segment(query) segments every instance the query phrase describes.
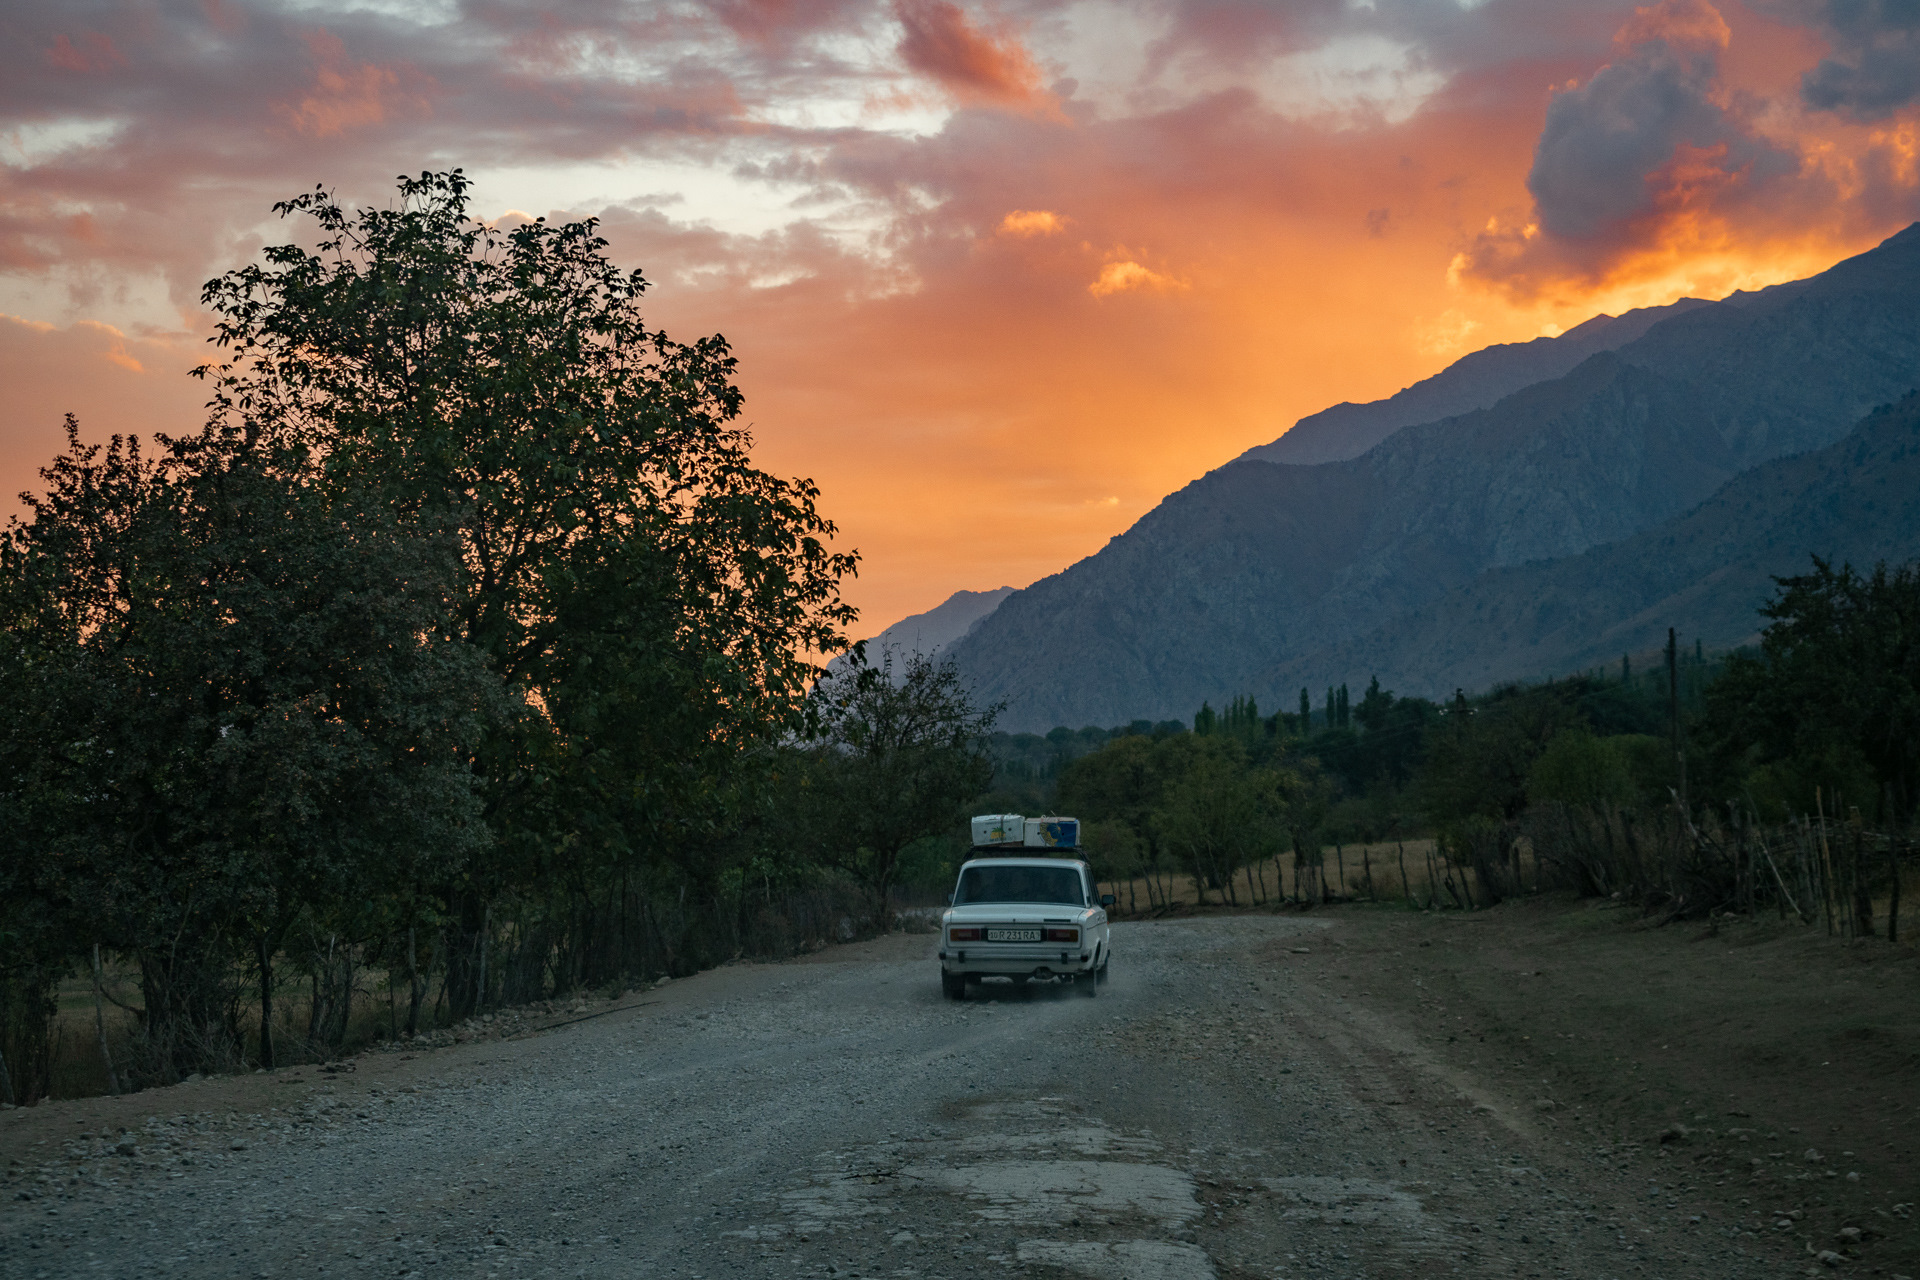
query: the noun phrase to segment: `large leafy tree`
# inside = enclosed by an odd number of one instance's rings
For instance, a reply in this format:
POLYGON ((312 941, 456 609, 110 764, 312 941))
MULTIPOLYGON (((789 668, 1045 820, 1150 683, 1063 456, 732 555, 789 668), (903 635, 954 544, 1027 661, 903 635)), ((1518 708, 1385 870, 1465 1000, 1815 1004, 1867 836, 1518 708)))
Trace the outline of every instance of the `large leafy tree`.
POLYGON ((455 549, 451 537, 302 482, 303 457, 222 433, 173 442, 153 461, 131 442, 84 446, 70 418, 68 450, 46 472, 29 521, 14 523, 4 547, 6 765, 10 894, 61 922, 68 943, 98 942, 134 956, 141 966, 148 1069, 161 1078, 219 1058, 233 1034, 231 963, 257 962, 262 996, 262 1057, 272 1061, 273 956, 297 918, 339 918, 485 843, 469 759, 501 709, 497 680, 449 628, 455 549))
POLYGON ((322 237, 317 250, 289 244, 268 250, 265 261, 209 281, 202 298, 217 314, 226 361, 199 371, 215 386, 215 412, 282 439, 313 445, 331 479, 388 496, 404 509, 444 509, 458 528, 464 559, 460 623, 506 678, 541 691, 565 657, 568 612, 581 592, 628 587, 674 607, 673 634, 699 668, 704 703, 724 732, 791 715, 816 672, 803 655, 843 648, 840 628, 854 616, 837 594, 852 557, 827 550, 834 527, 818 514, 811 482, 780 479, 751 466, 732 353, 719 335, 683 345, 646 326, 638 306, 647 282, 613 265, 592 220, 551 226, 541 220, 504 231, 469 216, 466 178, 458 171, 400 180, 398 207, 350 211, 321 190, 275 206, 283 216, 310 216, 322 237))
POLYGON ((679 344, 643 322, 644 278, 613 265, 592 221, 495 227, 470 215, 467 179, 458 171, 402 179, 394 207, 351 210, 321 189, 276 206, 281 215, 310 220, 317 243, 284 245, 205 286, 225 359, 200 371, 214 388, 213 413, 232 428, 311 451, 325 486, 376 495, 399 512, 448 524, 459 542, 454 627, 522 697, 531 712, 477 758, 499 854, 469 866, 446 893, 469 938, 484 927, 486 901, 510 886, 547 883, 590 866, 650 859, 711 880, 712 854, 736 820, 737 773, 764 743, 803 726, 816 656, 841 649, 852 613, 838 593, 855 560, 829 548, 835 528, 818 513, 813 483, 776 477, 751 465, 732 353, 719 335, 679 344))

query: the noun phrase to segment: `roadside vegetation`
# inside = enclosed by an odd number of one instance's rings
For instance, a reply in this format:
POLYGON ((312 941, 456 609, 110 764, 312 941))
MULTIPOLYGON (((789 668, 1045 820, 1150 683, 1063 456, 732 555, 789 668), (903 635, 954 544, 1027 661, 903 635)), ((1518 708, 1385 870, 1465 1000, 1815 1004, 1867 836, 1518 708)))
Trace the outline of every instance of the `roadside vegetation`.
POLYGON ((613 267, 592 222, 491 227, 472 218, 459 171, 403 179, 393 207, 349 210, 320 189, 278 206, 302 237, 205 286, 217 326, 206 423, 176 437, 86 444, 77 422, 0 549, 0 699, 0 1103, 30 1103, 54 1088, 128 1090, 206 1073, 327 1058, 370 1037, 411 1038, 505 1005, 690 972, 743 954, 778 955, 885 925, 900 852, 985 784, 984 715, 966 704, 950 673, 923 662, 872 669, 861 654, 823 681, 823 660, 848 648, 841 582, 855 570, 811 484, 754 466, 731 352, 720 336, 679 343, 642 320, 643 277, 613 267))
POLYGON ((1127 906, 1306 904, 1396 898, 1424 908, 1482 909, 1512 896, 1558 889, 1634 903, 1666 919, 1769 912, 1851 938, 1899 936, 1903 866, 1912 860, 1920 756, 1920 566, 1865 572, 1815 561, 1807 574, 1781 580, 1757 648, 1714 657, 1671 640, 1657 660, 1535 685, 1511 685, 1442 703, 1396 696, 1373 681, 1357 701, 1342 684, 1316 702, 1304 689, 1297 710, 1265 715, 1249 698, 1201 708, 1192 722, 995 739, 998 790, 980 804, 1071 812, 1086 820, 1090 854, 1127 906))

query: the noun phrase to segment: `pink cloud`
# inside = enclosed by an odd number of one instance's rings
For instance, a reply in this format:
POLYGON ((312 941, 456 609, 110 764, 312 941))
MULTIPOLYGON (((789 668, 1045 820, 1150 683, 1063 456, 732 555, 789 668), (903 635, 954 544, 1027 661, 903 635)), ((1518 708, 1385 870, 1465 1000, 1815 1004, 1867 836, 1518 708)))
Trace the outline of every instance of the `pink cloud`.
POLYGON ((894 11, 904 31, 897 50, 910 68, 930 78, 963 104, 1029 108, 1051 106, 1051 100, 1040 90, 1041 71, 1016 35, 1006 31, 993 31, 976 26, 958 6, 945 0, 894 0, 894 11))
POLYGON ((128 60, 117 48, 111 38, 102 33, 89 31, 81 34, 77 44, 65 33, 57 34, 45 57, 50 64, 63 70, 86 74, 103 72, 128 66, 128 60))
POLYGON ((407 63, 383 65, 351 61, 341 40, 323 29, 307 35, 307 42, 315 67, 311 88, 295 102, 276 105, 276 113, 298 133, 321 138, 337 136, 353 129, 380 124, 396 113, 430 113, 432 107, 425 93, 432 83, 407 63))

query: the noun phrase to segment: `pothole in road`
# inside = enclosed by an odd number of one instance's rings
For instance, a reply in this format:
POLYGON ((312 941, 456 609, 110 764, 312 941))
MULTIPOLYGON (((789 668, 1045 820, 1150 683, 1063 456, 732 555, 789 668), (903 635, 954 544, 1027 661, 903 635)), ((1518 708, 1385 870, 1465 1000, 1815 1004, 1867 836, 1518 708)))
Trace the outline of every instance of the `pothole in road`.
POLYGON ((778 1193, 779 1219, 733 1234, 770 1256, 816 1256, 851 1274, 929 1275, 1019 1265, 1035 1276, 1091 1276, 1109 1280, 1215 1280, 1223 1269, 1233 1275, 1264 1274, 1284 1253, 1287 1267, 1325 1264, 1336 1274, 1417 1275, 1447 1238, 1416 1193, 1384 1181, 1336 1176, 1268 1176, 1273 1157, 1254 1149, 1223 1153, 1214 1177, 1198 1179, 1173 1162, 1187 1163, 1145 1134, 1123 1132, 1081 1115, 1054 1098, 1015 1103, 982 1104, 953 1116, 955 1132, 865 1145, 827 1154, 806 1181, 778 1193), (1349 1249, 1365 1251, 1367 1260, 1350 1259, 1349 1249))
POLYGON ((1367 1180, 1311 1176, 1261 1178, 1259 1183, 1280 1196, 1287 1207, 1281 1212, 1283 1217, 1315 1220, 1328 1225, 1382 1227, 1393 1231, 1397 1237, 1411 1242, 1433 1236, 1432 1224, 1416 1196, 1396 1188, 1367 1180))
POLYGON ((992 1222, 1082 1223, 1096 1225, 1139 1219, 1175 1231, 1199 1215, 1192 1178, 1182 1172, 1160 1165, 1112 1161, 1056 1160, 985 1161, 954 1167, 926 1167, 903 1171, 903 1175, 962 1198, 979 1218, 992 1222))
POLYGON ((1017 1258, 1022 1264, 1049 1266, 1081 1274, 1125 1280, 1212 1280, 1216 1273, 1206 1253, 1196 1245, 1145 1241, 1085 1242, 1022 1241, 1017 1248, 1017 1258))
POLYGON ((833 1155, 834 1165, 778 1197, 789 1220, 784 1229, 762 1227, 739 1233, 744 1238, 765 1241, 777 1233, 790 1241, 852 1233, 883 1223, 894 1241, 980 1240, 969 1248, 991 1260, 1122 1280, 1214 1280, 1216 1269, 1190 1231, 1202 1212, 1192 1176, 1165 1163, 1160 1145, 1072 1115, 1051 1100, 976 1106, 964 1119, 987 1129, 961 1138, 887 1142, 833 1155), (1008 1239, 1001 1231, 1027 1237, 1037 1227, 1046 1237, 1008 1239), (986 1253, 993 1237, 1005 1242, 1001 1252, 986 1253))

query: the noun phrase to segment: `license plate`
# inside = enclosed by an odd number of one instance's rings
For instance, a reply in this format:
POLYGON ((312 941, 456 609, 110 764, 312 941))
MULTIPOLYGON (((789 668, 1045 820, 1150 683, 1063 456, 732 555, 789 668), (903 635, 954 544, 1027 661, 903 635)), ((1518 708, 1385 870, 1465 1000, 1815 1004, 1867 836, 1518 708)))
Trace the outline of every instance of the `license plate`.
POLYGON ((1037 942, 1041 940, 1041 931, 1037 928, 1005 928, 1001 929, 988 929, 986 937, 989 942, 1037 942))

